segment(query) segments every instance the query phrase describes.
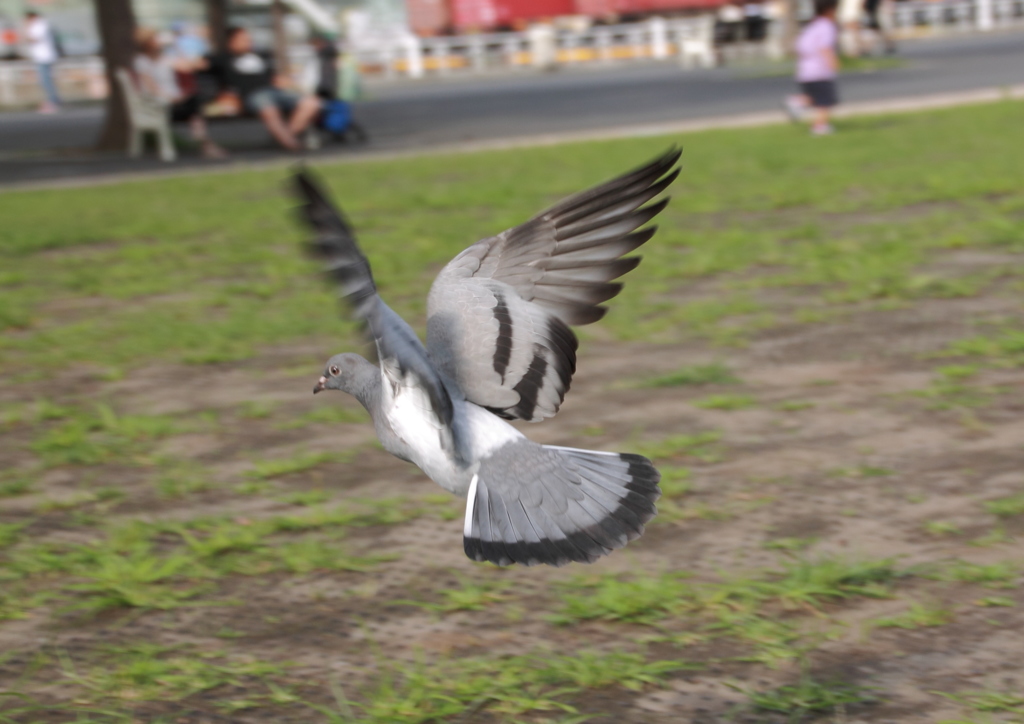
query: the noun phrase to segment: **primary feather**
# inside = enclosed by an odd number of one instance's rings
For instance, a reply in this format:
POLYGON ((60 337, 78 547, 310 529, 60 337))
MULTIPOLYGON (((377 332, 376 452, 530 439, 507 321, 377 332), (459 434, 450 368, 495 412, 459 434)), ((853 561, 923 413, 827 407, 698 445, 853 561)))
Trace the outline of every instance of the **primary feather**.
POLYGON ((601 304, 617 295, 623 286, 613 281, 638 266, 640 257, 622 258, 653 237, 656 226, 636 231, 665 208, 667 198, 644 207, 676 178, 679 169, 672 169, 681 153, 674 149, 637 170, 566 199, 522 224, 472 245, 453 259, 436 278, 428 299, 427 350, 440 369, 457 384, 469 400, 509 419, 541 420, 555 415, 568 389, 575 371, 578 342, 569 325, 585 325, 601 319, 607 310, 601 304))

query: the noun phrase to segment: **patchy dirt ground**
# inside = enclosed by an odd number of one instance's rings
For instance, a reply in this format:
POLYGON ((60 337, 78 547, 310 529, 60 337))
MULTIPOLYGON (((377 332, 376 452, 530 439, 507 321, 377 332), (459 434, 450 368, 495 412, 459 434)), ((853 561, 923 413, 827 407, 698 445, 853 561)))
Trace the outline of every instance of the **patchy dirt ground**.
MULTIPOLYGON (((715 348, 698 341, 660 346, 603 342, 600 328, 586 334, 572 391, 557 419, 525 429, 543 443, 623 451, 648 450, 674 436, 707 434, 703 449, 660 447, 658 465, 689 468, 688 489, 678 490, 641 540, 590 567, 500 570, 468 561, 461 551, 461 507, 436 500, 439 491, 419 471, 384 454, 351 399, 309 394, 327 347, 267 351, 251 362, 228 365, 150 367, 106 383, 72 368, 55 380, 8 385, 0 392, 8 402, 28 402, 58 384, 70 402, 111 401, 122 414, 206 416, 207 425, 162 439, 151 455, 194 463, 208 481, 206 489, 161 494, 146 460, 52 466, 30 490, 0 500, 0 523, 27 523, 21 545, 80 543, 124 522, 170 523, 222 516, 239 526, 304 509, 295 494, 324 490, 316 505, 345 507, 365 498, 427 500, 423 510, 398 522, 346 528, 340 545, 351 556, 387 556, 367 569, 220 575, 186 604, 169 609, 112 607, 95 614, 69 609, 74 593, 38 602, 0 625, 0 722, 87 721, 273 722, 325 720, 297 699, 332 708, 331 681, 356 701, 389 665, 543 651, 568 654, 582 649, 643 651, 647 658, 699 664, 634 690, 604 685, 565 699, 597 721, 649 723, 787 720, 787 714, 752 709, 748 692, 796 683, 803 672, 871 689, 875 702, 831 707, 807 719, 910 724, 984 716, 937 692, 1024 692, 1024 591, 1021 587, 1024 515, 996 515, 983 503, 1024 493, 1024 369, 984 365, 959 387, 939 387, 937 368, 958 361, 933 357, 956 340, 974 335, 985 320, 1021 318, 1020 295, 1012 280, 971 298, 919 301, 888 309, 866 304, 814 323, 777 326, 754 336, 746 347, 715 348), (791 655, 748 661, 751 643, 714 635, 680 612, 651 625, 598 619, 558 625, 549 619, 588 578, 621 573, 623 580, 687 570, 694 582, 719 583, 798 560, 894 560, 902 574, 881 597, 854 595, 768 609, 803 632, 791 655), (124 683, 100 685, 104 651, 138 642, 287 665, 275 699, 262 679, 241 678, 185 696, 149 699, 124 683), (651 387, 644 384, 685 367, 723 362, 739 381, 651 387), (296 472, 246 478, 255 461, 348 450, 350 454, 296 472), (1010 573, 989 581, 954 580, 924 573, 957 560, 983 565, 1008 562, 1010 573), (443 590, 492 585, 496 595, 479 597, 479 610, 435 610, 407 603, 439 603, 443 590), (281 429, 281 422, 336 405, 352 410, 351 419, 281 429), (897 626, 875 625, 905 614, 915 604, 942 614, 897 626), (124 495, 82 497, 99 486, 124 495)), ((13 470, 28 463, 35 427, 11 424, 5 430, 0 465, 13 470)), ((936 263, 957 269, 1000 266, 1008 259, 950 252, 936 263)), ((447 721, 501 721, 484 702, 447 721)), ((31 580, 30 593, 66 585, 57 573, 31 580)), ((526 721, 560 720, 562 713, 520 715, 526 721)), ((778 296, 777 306, 796 305, 798 295, 778 296)))

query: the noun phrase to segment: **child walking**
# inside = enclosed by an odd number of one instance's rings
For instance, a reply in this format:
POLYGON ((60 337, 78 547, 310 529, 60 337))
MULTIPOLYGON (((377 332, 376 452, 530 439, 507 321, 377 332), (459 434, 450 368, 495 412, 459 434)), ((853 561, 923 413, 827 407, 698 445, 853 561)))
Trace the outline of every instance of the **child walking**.
POLYGON ((796 79, 802 93, 786 97, 784 105, 793 122, 801 121, 811 110, 812 120, 811 134, 816 135, 827 135, 833 132, 830 120, 831 109, 839 103, 836 82, 838 67, 838 57, 836 51, 838 33, 835 20, 839 0, 815 0, 815 19, 803 29, 795 45, 798 57, 796 79))

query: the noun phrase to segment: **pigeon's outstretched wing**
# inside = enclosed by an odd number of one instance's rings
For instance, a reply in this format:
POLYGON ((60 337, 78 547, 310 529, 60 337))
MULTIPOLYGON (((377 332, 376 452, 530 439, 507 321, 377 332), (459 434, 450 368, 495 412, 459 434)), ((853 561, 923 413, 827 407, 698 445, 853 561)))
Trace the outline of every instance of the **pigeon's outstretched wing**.
POLYGON ((650 239, 657 228, 653 226, 637 231, 665 208, 668 199, 644 206, 667 188, 678 175, 679 150, 673 149, 643 167, 564 200, 521 225, 480 241, 462 252, 445 267, 434 282, 428 302, 427 348, 432 359, 446 377, 457 382, 467 399, 506 418, 538 421, 555 415, 569 387, 575 368, 577 340, 569 325, 585 325, 601 319, 607 309, 600 305, 618 294, 623 285, 612 281, 637 267, 640 257, 622 258, 650 239))
POLYGON ((337 284, 341 295, 350 305, 356 319, 363 323, 376 348, 384 373, 395 388, 413 382, 426 393, 441 428, 452 429, 453 407, 451 398, 420 340, 406 322, 385 304, 378 294, 368 261, 358 247, 353 230, 343 215, 329 200, 306 170, 296 173, 295 184, 302 203, 299 214, 315 233, 315 238, 307 244, 311 254, 324 261, 328 277, 337 284))

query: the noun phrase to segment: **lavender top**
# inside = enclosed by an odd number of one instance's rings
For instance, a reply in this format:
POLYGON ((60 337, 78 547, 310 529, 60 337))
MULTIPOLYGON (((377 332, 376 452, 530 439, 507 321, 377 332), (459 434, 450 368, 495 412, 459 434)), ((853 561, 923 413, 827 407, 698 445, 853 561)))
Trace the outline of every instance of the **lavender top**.
POLYGON ((796 49, 798 56, 796 79, 800 82, 807 82, 833 79, 836 75, 835 71, 829 66, 824 51, 835 48, 837 40, 837 30, 834 22, 824 17, 818 17, 806 26, 801 33, 796 43, 796 49))

